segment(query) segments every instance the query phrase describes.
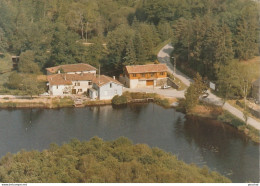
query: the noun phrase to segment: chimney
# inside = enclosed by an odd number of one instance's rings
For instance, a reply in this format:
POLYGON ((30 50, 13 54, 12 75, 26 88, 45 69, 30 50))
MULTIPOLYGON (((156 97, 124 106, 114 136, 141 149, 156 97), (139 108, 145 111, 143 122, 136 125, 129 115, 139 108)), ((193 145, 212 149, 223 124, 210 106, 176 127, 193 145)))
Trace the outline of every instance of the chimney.
POLYGON ((116 79, 114 75, 113 77, 114 81, 116 79))

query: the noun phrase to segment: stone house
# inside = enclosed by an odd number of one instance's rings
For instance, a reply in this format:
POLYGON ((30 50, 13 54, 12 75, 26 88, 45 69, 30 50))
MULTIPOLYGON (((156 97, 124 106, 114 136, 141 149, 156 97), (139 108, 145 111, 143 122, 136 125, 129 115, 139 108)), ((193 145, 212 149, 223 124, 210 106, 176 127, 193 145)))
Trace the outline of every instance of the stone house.
POLYGON ((89 97, 92 99, 106 100, 111 99, 116 95, 117 95, 121 96, 123 92, 123 85, 114 78, 113 78, 103 75, 96 77, 95 80, 93 82, 93 86, 90 90, 89 88, 89 97))
POLYGON ((92 86, 93 80, 95 79, 95 75, 91 73, 87 74, 82 73, 80 74, 58 74, 48 75, 47 78, 48 82, 47 85, 49 88, 49 94, 51 95, 58 96, 72 94, 80 94, 87 93, 88 89, 93 87, 92 86))

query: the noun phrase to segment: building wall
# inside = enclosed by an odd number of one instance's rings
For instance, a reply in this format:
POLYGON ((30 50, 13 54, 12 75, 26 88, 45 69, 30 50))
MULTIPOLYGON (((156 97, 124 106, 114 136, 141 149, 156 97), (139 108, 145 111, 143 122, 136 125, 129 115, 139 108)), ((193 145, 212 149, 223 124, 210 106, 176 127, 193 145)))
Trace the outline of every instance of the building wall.
POLYGON ((49 87, 49 93, 52 95, 58 96, 61 95, 65 95, 64 92, 65 89, 70 90, 70 93, 68 94, 72 94, 72 90, 75 89, 76 89, 76 94, 81 94, 86 93, 89 88, 92 88, 92 83, 90 86, 89 83, 91 81, 74 81, 73 80, 72 85, 53 85, 49 87), (83 91, 79 91, 80 88, 83 91), (76 84, 79 83, 80 83, 80 85, 76 84))
POLYGON ((91 70, 93 71, 85 71, 71 72, 67 72, 67 74, 76 74, 87 73, 91 73, 96 74, 96 70, 91 70))
POLYGON ((160 73, 162 72, 148 73, 140 73, 130 74, 126 73, 126 76, 130 79, 154 79, 161 78, 165 78, 167 77, 167 73, 166 71, 164 72, 160 73))
POLYGON ((90 88, 92 88, 92 82, 90 86, 89 83, 90 82, 92 81, 72 81, 73 86, 72 89, 76 89, 76 94, 82 94, 86 92, 88 92, 86 91, 90 88), (82 91, 80 92, 79 90, 81 89, 82 91), (77 84, 79 83, 80 85, 77 84))
POLYGON ((64 95, 64 93, 63 93, 65 89, 66 89, 70 90, 72 86, 70 85, 51 85, 49 88, 50 94, 56 96, 64 95))
POLYGON ((101 100, 111 99, 116 95, 117 95, 121 96, 123 92, 123 86, 112 82, 110 83, 108 83, 100 87, 98 87, 98 95, 99 93, 98 98, 101 100), (110 87, 110 84, 112 84, 112 87, 110 87))

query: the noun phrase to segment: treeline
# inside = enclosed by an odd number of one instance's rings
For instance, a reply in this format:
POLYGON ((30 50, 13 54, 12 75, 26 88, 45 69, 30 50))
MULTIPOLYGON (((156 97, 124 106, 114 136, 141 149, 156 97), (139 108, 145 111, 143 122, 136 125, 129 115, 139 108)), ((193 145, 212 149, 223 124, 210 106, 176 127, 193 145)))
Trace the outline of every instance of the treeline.
POLYGON ((159 183, 166 182, 190 183, 203 182, 220 182, 218 183, 230 182, 230 180, 215 172, 210 172, 207 167, 199 168, 195 165, 188 165, 181 161, 177 160, 176 157, 157 148, 150 148, 146 145, 142 144, 133 145, 131 141, 122 137, 114 141, 106 142, 99 138, 95 137, 88 142, 81 142, 77 140, 73 140, 69 143, 65 144, 60 147, 54 144, 47 150, 41 152, 35 151, 26 152, 22 151, 16 154, 8 154, 1 159, 0 164, 0 182, 39 183, 37 182, 47 183, 62 183, 71 182, 75 183, 98 182, 110 182, 114 183, 121 182, 155 182, 159 183))
POLYGON ((0 5, 0 52, 5 50, 18 56, 29 50, 34 53, 34 60, 41 68, 61 64, 81 62, 86 62, 98 67, 100 63, 104 72, 122 73, 122 66, 128 64, 142 64, 148 61, 155 61, 155 56, 151 53, 157 44, 171 38, 175 48, 175 54, 178 60, 187 63, 203 75, 215 79, 219 65, 227 63, 234 58, 249 59, 258 53, 258 17, 258 3, 251 0, 221 0, 217 1, 213 0, 127 0, 40 0, 36 1, 32 0, 1 0, 0 5))
POLYGON ((259 4, 254 1, 248 0, 213 1, 213 0, 205 1, 200 0, 196 1, 191 1, 190 10, 186 9, 186 15, 177 20, 174 25, 174 33, 173 42, 175 49, 175 54, 178 62, 186 62, 189 67, 191 67, 202 75, 208 77, 212 80, 217 80, 217 75, 221 66, 226 66, 234 59, 243 60, 247 60, 259 54, 259 4))

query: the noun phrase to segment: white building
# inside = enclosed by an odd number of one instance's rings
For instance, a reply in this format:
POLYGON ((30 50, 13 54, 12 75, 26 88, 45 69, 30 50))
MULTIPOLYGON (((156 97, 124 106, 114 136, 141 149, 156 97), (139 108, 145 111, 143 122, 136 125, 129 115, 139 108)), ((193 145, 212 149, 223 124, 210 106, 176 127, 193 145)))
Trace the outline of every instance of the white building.
POLYGON ((93 80, 93 88, 89 89, 89 95, 91 99, 95 99, 104 100, 112 99, 115 95, 117 95, 121 96, 123 92, 123 85, 114 78, 109 77, 104 75, 102 75, 93 80))
POLYGON ((58 74, 48 75, 47 77, 49 89, 49 94, 52 95, 58 96, 72 94, 82 94, 87 92, 89 88, 92 88, 92 83, 95 78, 95 74, 90 73, 88 74, 80 73, 82 74, 58 74))
POLYGON ((68 74, 76 74, 89 73, 96 74, 97 69, 94 67, 88 64, 83 63, 80 63, 76 64, 71 64, 55 66, 55 67, 46 68, 47 74, 47 75, 63 73, 68 74))

